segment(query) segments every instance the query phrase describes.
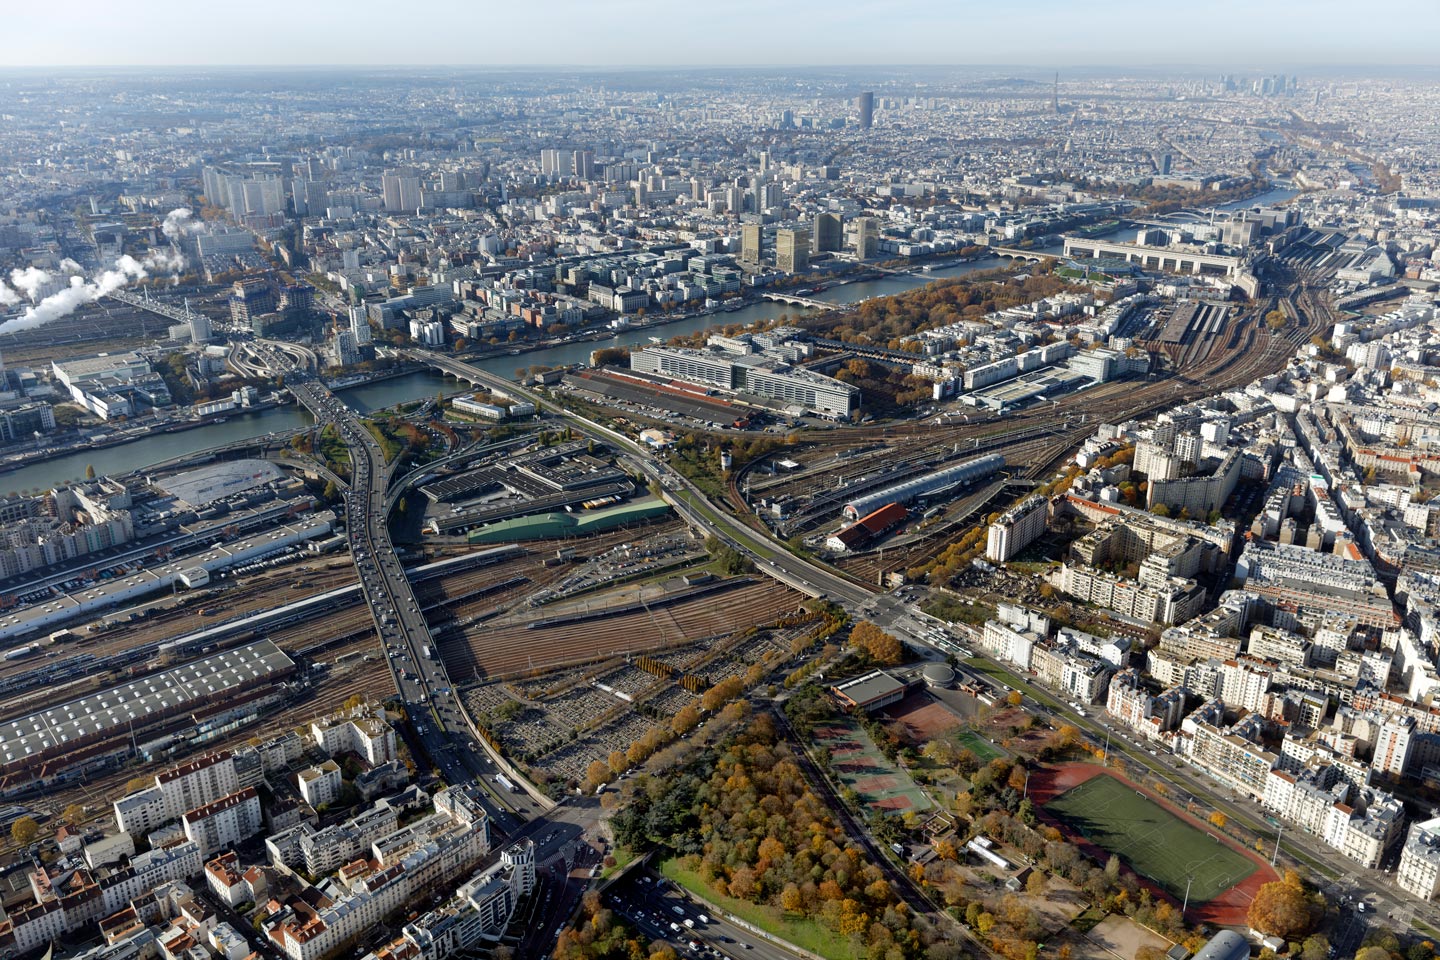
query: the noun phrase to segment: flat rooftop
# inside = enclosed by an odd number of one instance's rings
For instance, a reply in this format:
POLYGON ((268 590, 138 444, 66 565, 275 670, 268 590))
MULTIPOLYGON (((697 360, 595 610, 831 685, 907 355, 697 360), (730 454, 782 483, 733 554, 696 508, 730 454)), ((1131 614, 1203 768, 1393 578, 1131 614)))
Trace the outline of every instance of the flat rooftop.
POLYGON ((294 662, 270 640, 261 640, 25 716, 0 722, 0 769, 69 743, 119 731, 163 711, 223 701, 232 690, 293 670, 294 662))
POLYGON ((286 475, 278 465, 265 460, 247 459, 216 463, 180 473, 165 479, 156 484, 172 496, 196 508, 202 508, 212 503, 272 482, 284 480, 286 475))

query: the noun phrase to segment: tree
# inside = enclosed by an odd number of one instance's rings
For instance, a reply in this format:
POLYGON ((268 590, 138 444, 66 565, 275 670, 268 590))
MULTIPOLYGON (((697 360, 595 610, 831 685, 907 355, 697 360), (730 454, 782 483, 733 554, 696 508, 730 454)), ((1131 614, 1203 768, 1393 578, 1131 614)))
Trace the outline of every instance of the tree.
POLYGON ((85 808, 79 804, 70 804, 64 810, 62 814, 62 820, 68 824, 73 825, 81 823, 85 818, 85 808))
POLYGON ((1105 866, 1104 871, 1107 878, 1113 882, 1119 877, 1121 864, 1117 855, 1112 854, 1105 866))
POLYGON ((13 842, 18 846, 26 846, 34 842, 39 833, 39 826, 36 820, 30 816, 22 816, 13 822, 10 831, 13 842))
POLYGON ((1165 503, 1157 503, 1150 508, 1150 512, 1155 515, 1164 518, 1168 518, 1171 513, 1170 509, 1165 503))
POLYGON ((333 502, 339 499, 339 489, 333 480, 329 480, 325 485, 322 496, 328 502, 333 502))
POLYGON ((96 472, 93 464, 87 464, 85 471, 85 478, 88 480, 93 480, 96 476, 96 472))
POLYGON ((1355 956, 1355 960, 1391 960, 1391 955, 1389 951, 1379 946, 1367 946, 1358 951, 1355 956))
POLYGON ((1330 947, 1328 940, 1324 935, 1315 934, 1306 938, 1303 943, 1300 956, 1302 960, 1328 960, 1330 947))
POLYGON ((1046 883, 1044 875, 1038 870, 1032 869, 1026 883, 1026 889, 1028 894, 1037 897, 1042 896, 1046 890, 1046 883))
POLYGON ((1247 919, 1251 927, 1263 933, 1293 939, 1309 930, 1312 923, 1309 899, 1298 875, 1293 871, 1288 871, 1285 878, 1262 885, 1250 906, 1247 919))
POLYGON ((1224 829, 1228 821, 1227 815, 1220 811, 1215 811, 1208 818, 1211 824, 1220 829, 1224 829))
POLYGON ((803 906, 803 899, 800 889, 794 882, 789 882, 783 889, 780 896, 781 908, 790 913, 800 913, 803 906))
POLYGON ((699 722, 700 718, 699 712, 693 704, 685 704, 675 715, 672 719, 671 728, 673 733, 677 736, 682 736, 694 729, 699 722))
POLYGON ((1007 696, 1007 702, 1012 706, 1020 706, 1023 701, 1023 693, 1018 690, 1012 690, 1007 696))
POLYGON ((898 639, 869 621, 861 621, 852 628, 850 639, 853 645, 865 651, 870 658, 883 665, 897 665, 903 658, 903 648, 898 639))
POLYGON ((1283 310, 1276 309, 1268 312, 1265 318, 1265 323, 1270 330, 1278 330, 1284 327, 1287 322, 1287 317, 1283 310))

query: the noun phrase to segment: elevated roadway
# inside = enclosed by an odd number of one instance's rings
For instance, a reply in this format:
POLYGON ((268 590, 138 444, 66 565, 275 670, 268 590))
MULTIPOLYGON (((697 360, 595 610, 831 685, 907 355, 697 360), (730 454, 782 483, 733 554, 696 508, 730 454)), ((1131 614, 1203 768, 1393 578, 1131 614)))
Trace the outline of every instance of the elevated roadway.
POLYGON ((713 507, 688 480, 652 456, 651 452, 621 433, 559 406, 535 391, 464 362, 430 351, 411 349, 406 356, 466 382, 534 403, 536 408, 566 419, 579 432, 616 448, 647 475, 658 482, 670 503, 692 526, 733 546, 752 560, 761 572, 811 597, 822 597, 855 607, 868 603, 878 590, 858 584, 826 568, 793 555, 739 519, 713 507))
MULTIPOLYGON (((492 779, 498 770, 474 734, 441 659, 414 590, 394 550, 388 530, 387 493, 391 475, 378 442, 355 413, 322 384, 307 379, 291 385, 291 392, 320 421, 336 424, 351 456, 351 487, 345 494, 346 533, 360 579, 360 586, 372 616, 394 682, 426 754, 431 758, 447 783, 492 779)), ((530 814, 531 804, 511 795, 502 796, 491 790, 488 806, 498 831, 511 832, 520 822, 513 819, 512 809, 530 814)), ((551 801, 536 794, 535 799, 543 810, 551 801)))

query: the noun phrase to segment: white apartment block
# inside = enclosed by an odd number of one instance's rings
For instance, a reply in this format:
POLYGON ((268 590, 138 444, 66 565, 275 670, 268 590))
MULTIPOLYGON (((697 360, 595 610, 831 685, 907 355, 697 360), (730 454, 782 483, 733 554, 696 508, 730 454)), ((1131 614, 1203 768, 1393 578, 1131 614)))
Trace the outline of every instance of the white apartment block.
POLYGON ((1217 695, 1230 707, 1252 713, 1258 711, 1271 684, 1271 673, 1261 665, 1246 661, 1229 660, 1219 664, 1217 695))
POLYGON ((339 797, 342 785, 342 775, 339 765, 333 760, 327 760, 318 766, 306 768, 297 775, 298 785, 301 796, 313 808, 333 803, 339 797))
POLYGON ((1235 733, 1223 730, 1211 723, 1197 723, 1193 731, 1190 751, 1192 760, 1217 779, 1258 800, 1263 798, 1269 773, 1278 764, 1278 756, 1259 745, 1235 733))
POLYGON ((1014 664, 1023 670, 1031 670, 1032 651, 1035 645, 1044 642, 1044 635, 1019 626, 995 620, 989 620, 982 626, 981 645, 998 660, 1014 664))
POLYGON ((185 813, 240 790, 239 777, 230 751, 221 751, 200 757, 156 774, 155 786, 134 792, 114 801, 116 820, 120 829, 133 835, 146 835, 157 827, 181 817, 185 813))
POLYGON ((993 562, 1005 562, 1018 554, 1043 534, 1047 525, 1048 501, 1043 496, 1035 495, 1026 499, 1006 513, 988 527, 987 537, 986 558, 993 562))
POLYGON ((1432 900, 1440 890, 1440 818, 1412 824, 1401 854, 1397 874, 1397 883, 1405 891, 1424 900, 1432 900))
POLYGON ((207 858, 218 851, 229 848, 261 832, 263 821, 258 794, 254 787, 248 787, 190 811, 181 820, 186 837, 199 846, 202 858, 207 858))
POLYGON ((347 719, 330 718, 313 721, 311 725, 311 735, 321 750, 332 756, 351 751, 361 757, 372 767, 396 758, 396 741, 393 728, 381 719, 373 716, 347 719))
POLYGON ((1102 697, 1108 685, 1112 669, 1106 662, 1084 654, 1073 653, 1066 656, 1062 671, 1062 687, 1067 693, 1083 703, 1094 703, 1102 697))

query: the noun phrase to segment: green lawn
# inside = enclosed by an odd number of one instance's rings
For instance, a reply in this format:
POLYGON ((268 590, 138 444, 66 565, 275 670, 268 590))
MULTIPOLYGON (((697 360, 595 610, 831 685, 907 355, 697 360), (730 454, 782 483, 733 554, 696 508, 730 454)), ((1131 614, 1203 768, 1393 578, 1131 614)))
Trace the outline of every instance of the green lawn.
POLYGON ((973 730, 965 729, 954 737, 958 744, 973 753, 982 764, 989 761, 1004 756, 1003 751, 998 748, 977 732, 973 730))
POLYGON ((1190 903, 1206 903, 1256 871, 1255 863, 1210 835, 1182 820, 1118 780, 1102 775, 1083 783, 1044 805, 1046 812, 1059 817, 1093 843, 1118 856, 1139 875, 1150 879, 1177 898, 1184 898, 1188 881, 1194 877, 1189 893, 1190 903))
POLYGON ((778 908, 740 900, 718 893, 702 881, 698 873, 685 868, 677 857, 660 862, 659 869, 664 876, 730 913, 777 937, 828 960, 861 960, 865 954, 857 951, 850 938, 838 934, 817 921, 785 917, 778 908))

